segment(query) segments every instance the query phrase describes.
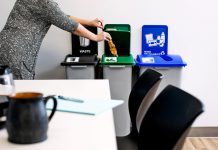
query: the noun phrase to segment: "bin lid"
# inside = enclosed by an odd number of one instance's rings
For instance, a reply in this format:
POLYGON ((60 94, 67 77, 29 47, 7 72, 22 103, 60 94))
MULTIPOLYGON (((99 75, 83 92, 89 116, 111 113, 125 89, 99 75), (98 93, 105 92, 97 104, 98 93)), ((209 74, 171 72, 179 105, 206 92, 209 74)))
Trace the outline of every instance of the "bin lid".
MULTIPOLYGON (((130 55, 131 31, 131 26, 128 24, 106 24, 104 28, 104 31, 108 32, 111 35, 113 43, 114 43, 117 50, 118 55, 121 56, 128 56, 130 55)), ((114 56, 111 53, 108 43, 108 41, 104 41, 104 52, 106 55, 107 56, 114 56)))
POLYGON ((64 58, 66 59, 61 63, 61 66, 71 66, 86 65, 97 65, 98 61, 99 63, 99 58, 98 60, 97 55, 87 56, 80 56, 80 57, 72 55, 68 55, 64 58))
POLYGON ((143 66, 160 67, 182 67, 188 65, 182 60, 181 56, 177 55, 137 55, 136 64, 138 66, 143 66))
POLYGON ((142 55, 167 55, 168 53, 168 27, 165 25, 143 25, 142 28, 142 55))
POLYGON ((126 56, 110 57, 106 57, 106 55, 104 54, 102 55, 101 64, 104 65, 135 65, 135 62, 133 57, 130 53, 130 56, 126 56))
POLYGON ((123 32, 130 32, 131 28, 129 24, 106 24, 104 28, 104 31, 108 32, 109 31, 113 31, 120 32, 118 31, 123 32))

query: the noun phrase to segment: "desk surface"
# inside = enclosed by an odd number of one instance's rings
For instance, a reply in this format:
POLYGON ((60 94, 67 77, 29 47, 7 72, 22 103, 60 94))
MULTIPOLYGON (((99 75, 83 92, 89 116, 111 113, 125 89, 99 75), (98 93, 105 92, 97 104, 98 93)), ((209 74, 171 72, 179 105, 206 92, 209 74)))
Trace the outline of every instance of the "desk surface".
MULTIPOLYGON (((5 150, 50 150, 48 149, 57 150, 61 149, 66 150, 76 149, 75 150, 117 150, 115 131, 114 127, 113 114, 111 110, 110 110, 96 116, 93 116, 77 114, 58 112, 57 111, 49 124, 48 137, 46 141, 40 143, 25 145, 14 144, 7 141, 7 133, 5 129, 0 131, 0 149, 5 150)), ((90 98, 95 99, 110 100, 110 95, 109 84, 108 80, 19 80, 15 81, 16 91, 35 91, 44 93, 44 95, 57 94, 75 97, 82 98, 90 98)))

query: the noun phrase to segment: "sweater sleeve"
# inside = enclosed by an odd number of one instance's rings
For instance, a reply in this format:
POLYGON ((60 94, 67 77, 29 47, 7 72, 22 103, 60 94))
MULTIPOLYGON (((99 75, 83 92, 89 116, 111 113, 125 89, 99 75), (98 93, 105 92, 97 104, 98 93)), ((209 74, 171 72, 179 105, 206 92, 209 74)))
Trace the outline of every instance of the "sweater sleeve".
POLYGON ((79 24, 79 23, 76 22, 69 18, 69 16, 64 13, 59 7, 57 3, 56 3, 52 0, 46 0, 46 5, 45 3, 43 10, 44 8, 45 16, 44 18, 50 23, 60 28, 69 32, 72 32, 76 30, 79 24))

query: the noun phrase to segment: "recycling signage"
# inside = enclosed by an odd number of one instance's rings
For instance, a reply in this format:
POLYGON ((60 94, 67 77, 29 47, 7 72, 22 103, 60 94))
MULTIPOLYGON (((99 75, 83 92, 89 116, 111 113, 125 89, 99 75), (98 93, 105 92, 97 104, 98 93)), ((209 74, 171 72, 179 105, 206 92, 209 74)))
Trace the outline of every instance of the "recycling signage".
POLYGON ((142 30, 142 55, 167 55, 168 41, 168 27, 165 25, 143 25, 142 30))

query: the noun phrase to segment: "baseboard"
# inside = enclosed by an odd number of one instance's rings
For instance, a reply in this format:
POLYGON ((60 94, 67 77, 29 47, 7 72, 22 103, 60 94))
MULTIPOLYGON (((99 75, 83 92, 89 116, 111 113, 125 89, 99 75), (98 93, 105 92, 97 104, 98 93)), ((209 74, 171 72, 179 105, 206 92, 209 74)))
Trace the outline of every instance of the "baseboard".
POLYGON ((218 127, 192 127, 188 135, 188 137, 218 137, 218 127))

